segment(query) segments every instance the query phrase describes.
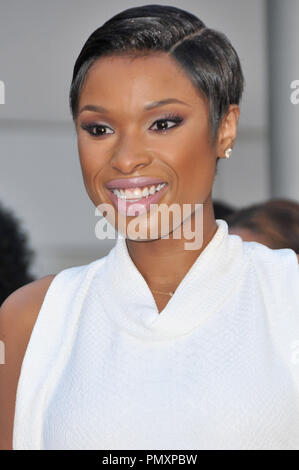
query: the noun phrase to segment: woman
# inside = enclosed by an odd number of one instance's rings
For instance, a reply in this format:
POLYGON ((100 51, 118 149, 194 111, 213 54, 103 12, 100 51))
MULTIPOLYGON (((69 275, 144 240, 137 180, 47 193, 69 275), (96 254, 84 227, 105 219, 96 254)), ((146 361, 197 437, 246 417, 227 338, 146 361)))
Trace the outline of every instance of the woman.
POLYGON ((299 334, 298 264, 293 250, 273 251, 259 244, 244 243, 240 237, 229 235, 226 221, 214 218, 211 195, 217 160, 230 156, 236 137, 243 78, 237 53, 225 36, 207 27, 191 13, 169 6, 148 5, 129 9, 113 17, 88 38, 75 64, 70 94, 70 105, 77 133, 80 160, 86 191, 95 205, 108 207, 106 216, 119 232, 117 243, 107 256, 88 265, 71 268, 33 283, 14 293, 3 306, 1 316, 7 351, 6 389, 1 398, 8 410, 1 424, 2 445, 19 449, 212 449, 299 448, 299 386, 296 350, 299 334), (172 218, 168 230, 164 216, 157 221, 150 205, 163 206, 192 209, 188 217, 172 218), (139 235, 135 237, 132 225, 138 216, 139 235), (201 243, 186 247, 198 234, 202 236, 201 243), (185 230, 182 237, 177 236, 182 225, 185 230), (198 214, 203 216, 198 229, 198 214))

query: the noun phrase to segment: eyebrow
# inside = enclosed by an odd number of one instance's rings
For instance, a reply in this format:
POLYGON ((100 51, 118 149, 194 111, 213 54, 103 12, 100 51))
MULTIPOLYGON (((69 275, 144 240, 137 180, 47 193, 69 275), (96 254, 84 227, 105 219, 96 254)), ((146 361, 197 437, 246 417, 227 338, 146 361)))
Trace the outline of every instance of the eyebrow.
MULTIPOLYGON (((155 108, 161 106, 172 103, 177 103, 185 105, 186 106, 192 106, 178 99, 174 98, 167 98, 169 99, 165 99, 147 104, 144 108, 145 111, 150 110, 155 108)), ((109 114, 109 110, 101 106, 91 105, 85 105, 84 107, 80 109, 79 114, 85 110, 93 111, 98 112, 105 113, 109 114)))

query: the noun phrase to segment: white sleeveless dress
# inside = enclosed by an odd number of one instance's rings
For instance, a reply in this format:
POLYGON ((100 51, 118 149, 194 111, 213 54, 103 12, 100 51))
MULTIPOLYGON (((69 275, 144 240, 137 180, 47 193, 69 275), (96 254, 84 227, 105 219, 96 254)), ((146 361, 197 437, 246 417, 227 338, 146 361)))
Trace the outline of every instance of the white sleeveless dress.
POLYGON ((108 255, 87 265, 65 269, 56 275, 48 290, 37 319, 24 357, 17 391, 13 438, 13 449, 67 449, 174 450, 243 449, 299 450, 299 266, 295 253, 290 249, 272 250, 256 242, 243 242, 239 236, 229 234, 226 221, 218 219, 216 233, 181 282, 174 295, 160 314, 146 282, 130 258, 125 240, 121 235, 108 255))

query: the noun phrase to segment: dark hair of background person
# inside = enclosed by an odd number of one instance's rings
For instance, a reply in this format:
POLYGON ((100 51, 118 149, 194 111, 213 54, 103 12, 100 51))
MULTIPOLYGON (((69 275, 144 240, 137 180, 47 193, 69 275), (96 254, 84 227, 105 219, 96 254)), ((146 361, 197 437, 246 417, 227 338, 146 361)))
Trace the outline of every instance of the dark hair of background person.
POLYGON ((129 8, 114 16, 93 32, 86 41, 74 65, 73 73, 69 96, 69 103, 74 123, 77 119, 80 92, 88 71, 93 63, 98 59, 105 56, 113 56, 126 55, 132 58, 148 55, 152 52, 164 52, 169 54, 185 72, 209 106, 210 134, 212 145, 215 141, 218 129, 222 119, 228 110, 230 104, 239 104, 244 89, 244 79, 238 55, 228 39, 224 34, 208 27, 196 16, 180 8, 162 5, 151 4, 138 7, 129 8))
POLYGON ((213 200, 213 206, 215 219, 221 219, 227 221, 229 216, 230 216, 237 210, 234 208, 230 205, 224 202, 217 200, 213 200))
POLYGON ((237 211, 227 218, 229 227, 245 228, 257 234, 261 234, 265 236, 269 239, 269 246, 274 249, 290 248, 299 254, 299 203, 286 199, 273 199, 263 203, 250 206, 237 211))
POLYGON ((36 279, 29 272, 30 265, 35 254, 31 248, 29 248, 26 234, 22 231, 20 220, 9 210, 0 205, 0 306, 10 294, 20 287, 36 279))

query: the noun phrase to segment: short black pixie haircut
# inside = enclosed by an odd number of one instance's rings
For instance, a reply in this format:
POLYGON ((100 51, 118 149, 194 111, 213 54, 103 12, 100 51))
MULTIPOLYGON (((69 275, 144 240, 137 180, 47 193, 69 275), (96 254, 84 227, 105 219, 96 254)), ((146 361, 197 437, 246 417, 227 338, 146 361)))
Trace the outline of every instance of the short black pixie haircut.
POLYGON ((222 33, 209 28, 196 16, 180 8, 169 6, 151 4, 138 7, 129 8, 114 16, 93 32, 85 43, 75 63, 69 97, 70 108, 74 122, 77 118, 80 92, 88 71, 92 64, 98 59, 105 56, 124 55, 136 57, 154 52, 164 52, 169 54, 185 72, 202 97, 207 100, 209 107, 210 134, 212 143, 215 142, 220 123, 227 111, 230 104, 239 104, 242 95, 244 84, 244 79, 240 62, 237 53, 226 36, 222 33))

